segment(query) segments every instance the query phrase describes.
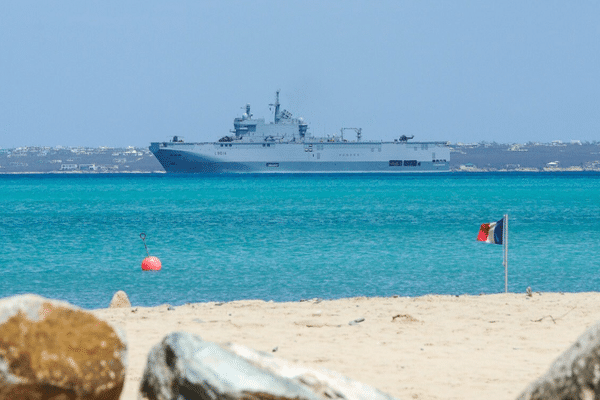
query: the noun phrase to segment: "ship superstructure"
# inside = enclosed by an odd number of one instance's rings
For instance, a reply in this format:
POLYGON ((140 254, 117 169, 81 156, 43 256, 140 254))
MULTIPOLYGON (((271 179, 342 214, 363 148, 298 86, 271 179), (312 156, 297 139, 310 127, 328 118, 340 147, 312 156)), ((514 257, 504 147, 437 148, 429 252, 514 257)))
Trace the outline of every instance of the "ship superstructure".
POLYGON ((301 118, 293 118, 292 114, 286 110, 281 110, 277 90, 275 102, 271 105, 274 109, 274 121, 268 123, 262 118, 253 119, 250 104, 246 105, 245 112, 241 117, 234 119, 234 129, 227 135, 214 142, 185 143, 181 137, 175 135, 170 142, 152 142, 150 149, 167 172, 184 173, 241 173, 245 172, 268 173, 282 172, 286 173, 301 172, 333 173, 352 172, 425 172, 449 170, 450 150, 446 142, 416 142, 403 135, 393 141, 362 141, 362 128, 341 128, 340 134, 322 138, 313 137, 308 132, 308 124, 301 118), (351 140, 343 137, 346 130, 354 130, 357 139, 351 140))

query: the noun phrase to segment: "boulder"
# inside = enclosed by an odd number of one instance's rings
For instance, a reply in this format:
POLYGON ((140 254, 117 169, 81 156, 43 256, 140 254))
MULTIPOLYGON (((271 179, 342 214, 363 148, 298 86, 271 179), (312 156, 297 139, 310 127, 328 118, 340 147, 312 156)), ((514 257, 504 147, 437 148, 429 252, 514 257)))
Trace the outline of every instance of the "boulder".
POLYGON ((354 381, 337 373, 321 369, 312 369, 274 357, 270 354, 257 352, 243 346, 231 344, 221 345, 203 341, 200 337, 187 333, 175 332, 166 337, 150 351, 140 387, 140 398, 151 400, 167 400, 179 398, 205 400, 323 400, 332 398, 350 400, 394 400, 394 398, 362 383, 354 381))
POLYGON ((518 398, 520 400, 555 399, 584 399, 600 399, 600 322, 581 335, 573 345, 556 359, 550 367, 546 374, 530 384, 518 398))
POLYGON ((88 312, 65 302, 48 299, 35 295, 20 295, 0 300, 0 400, 17 399, 46 399, 99 400, 118 399, 123 387, 126 368, 126 345, 123 333, 88 312))
POLYGON ((121 291, 118 291, 114 294, 110 303, 109 308, 127 308, 131 307, 131 304, 127 295, 125 291, 119 290, 121 291))

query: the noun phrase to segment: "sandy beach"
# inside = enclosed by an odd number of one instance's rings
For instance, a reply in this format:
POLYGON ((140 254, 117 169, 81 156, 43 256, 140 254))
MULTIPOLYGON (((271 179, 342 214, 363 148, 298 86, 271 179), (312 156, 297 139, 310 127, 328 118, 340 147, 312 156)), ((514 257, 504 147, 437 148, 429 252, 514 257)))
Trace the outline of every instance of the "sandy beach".
POLYGON ((600 321, 600 293, 534 293, 530 298, 525 294, 501 294, 474 296, 448 296, 430 295, 421 297, 357 298, 279 303, 254 300, 223 303, 206 303, 188 304, 169 310, 169 304, 151 308, 137 307, 93 310, 96 315, 119 326, 127 332, 129 359, 126 383, 121 399, 135 399, 149 350, 170 332, 183 331, 198 334, 205 340, 219 343, 232 342, 306 365, 334 370, 402 399, 513 399, 532 381, 546 372, 552 361, 564 351, 589 327, 600 321), (349 322, 365 318, 362 322, 350 325, 349 322))

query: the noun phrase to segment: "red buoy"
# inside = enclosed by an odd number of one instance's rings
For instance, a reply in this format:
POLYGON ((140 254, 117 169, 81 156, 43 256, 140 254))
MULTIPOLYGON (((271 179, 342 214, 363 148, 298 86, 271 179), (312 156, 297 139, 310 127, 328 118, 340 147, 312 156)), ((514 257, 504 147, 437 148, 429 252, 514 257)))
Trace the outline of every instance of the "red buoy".
POLYGON ((161 266, 161 262, 157 257, 153 256, 147 256, 142 262, 141 266, 142 270, 148 271, 149 270, 161 270, 162 264, 161 266))
POLYGON ((140 233, 140 237, 143 241, 146 250, 147 256, 142 262, 141 268, 146 271, 151 270, 152 270, 156 271, 161 270, 162 264, 161 266, 161 262, 157 257, 153 256, 149 256, 148 249, 146 245, 145 240, 146 236, 145 233, 140 233))

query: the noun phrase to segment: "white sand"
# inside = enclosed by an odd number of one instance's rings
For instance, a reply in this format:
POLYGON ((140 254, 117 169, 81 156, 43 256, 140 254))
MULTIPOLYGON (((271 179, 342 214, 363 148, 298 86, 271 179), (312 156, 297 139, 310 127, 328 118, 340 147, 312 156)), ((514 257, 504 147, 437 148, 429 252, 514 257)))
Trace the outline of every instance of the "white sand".
POLYGON ((221 304, 209 303, 187 304, 169 312, 168 307, 112 309, 94 310, 95 314, 122 327, 128 335, 129 363, 125 387, 121 399, 135 399, 149 350, 170 332, 183 331, 197 334, 207 341, 238 343, 260 351, 271 352, 276 347, 275 356, 300 362, 308 366, 331 369, 375 387, 401 399, 513 399, 532 381, 546 372, 552 361, 564 351, 588 328, 600 320, 600 293, 559 294, 555 293, 534 293, 532 298, 522 294, 504 294, 477 296, 426 296, 414 298, 355 298, 317 302, 313 301, 284 303, 256 301, 239 301, 221 304), (359 318, 366 319, 357 325, 347 324, 359 318))

